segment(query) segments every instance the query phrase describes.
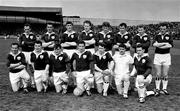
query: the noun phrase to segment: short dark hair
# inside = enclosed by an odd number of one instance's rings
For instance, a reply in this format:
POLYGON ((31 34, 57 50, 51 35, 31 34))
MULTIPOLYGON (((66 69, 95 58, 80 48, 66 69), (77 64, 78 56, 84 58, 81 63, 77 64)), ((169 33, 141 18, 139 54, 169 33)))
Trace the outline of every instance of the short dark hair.
POLYGON ((86 23, 90 25, 91 27, 92 25, 91 21, 87 20, 86 20, 82 23, 85 24, 86 23))
POLYGON ((77 45, 82 44, 84 44, 85 47, 85 42, 82 40, 81 40, 77 42, 77 45))
POLYGON ((111 27, 110 23, 108 22, 103 22, 102 27, 104 26, 105 27, 111 27))
POLYGON ((53 27, 53 23, 50 23, 50 22, 45 25, 52 25, 53 27))
POLYGON ((127 28, 127 24, 126 23, 122 23, 118 26, 122 27, 123 25, 126 29, 127 28))
POLYGON ((72 25, 74 24, 70 21, 67 21, 65 25, 71 24, 72 25))
POLYGON ((55 44, 54 49, 59 49, 57 48, 61 49, 62 48, 61 44, 55 44))
POLYGON ((31 29, 31 25, 29 23, 25 23, 27 24, 24 24, 24 28, 26 25, 26 27, 30 27, 31 29))
POLYGON ((144 29, 146 28, 142 25, 139 25, 138 28, 142 28, 144 29))
POLYGON ((98 45, 99 46, 106 48, 106 44, 102 42, 99 42, 98 45))
POLYGON ((15 45, 19 48, 21 46, 17 43, 11 43, 11 47, 15 45))
POLYGON ((121 47, 126 49, 127 48, 125 44, 124 43, 120 43, 119 45, 119 49, 121 47))
POLYGON ((140 48, 145 49, 145 48, 142 44, 138 44, 136 47, 136 48, 140 48))
POLYGON ((165 23, 161 23, 160 26, 161 27, 162 25, 162 27, 166 26, 167 29, 168 27, 169 26, 165 23))
POLYGON ((42 42, 38 40, 39 41, 35 41, 35 44, 40 44, 42 47, 42 42))

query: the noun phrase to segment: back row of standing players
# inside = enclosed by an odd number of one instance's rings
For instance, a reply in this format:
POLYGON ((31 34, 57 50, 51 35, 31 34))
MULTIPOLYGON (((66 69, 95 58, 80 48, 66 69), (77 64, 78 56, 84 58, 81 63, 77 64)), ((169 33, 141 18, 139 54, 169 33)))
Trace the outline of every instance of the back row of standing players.
MULTIPOLYGON (((35 50, 38 49, 36 36, 32 33, 30 25, 26 24, 24 27, 24 32, 19 39, 19 43, 25 56, 26 62, 28 64, 33 64, 35 82, 31 76, 32 84, 36 84, 37 91, 40 92, 42 88, 46 89, 48 83, 44 82, 42 86, 37 84, 40 80, 41 73, 47 73, 52 77, 51 70, 57 72, 61 72, 68 67, 57 66, 55 60, 57 59, 62 60, 64 56, 70 59, 73 65, 70 69, 76 77, 77 87, 74 91, 74 95, 81 95, 84 90, 86 90, 87 94, 90 95, 90 82, 86 82, 89 84, 84 84, 84 80, 85 81, 92 79, 88 74, 94 74, 93 71, 86 69, 86 65, 80 60, 86 57, 93 54, 97 56, 97 61, 95 61, 95 70, 105 75, 112 72, 113 68, 112 67, 119 62, 123 61, 123 59, 120 61, 117 59, 119 54, 121 48, 124 48, 127 56, 128 55, 127 59, 130 55, 130 49, 131 47, 135 49, 134 58, 133 62, 129 62, 129 64, 136 64, 133 70, 131 75, 136 72, 136 73, 141 72, 137 75, 144 75, 143 81, 146 81, 147 77, 150 82, 149 78, 153 78, 148 76, 151 72, 152 66, 149 65, 151 61, 148 56, 148 49, 151 45, 150 38, 145 32, 144 27, 138 27, 138 31, 139 33, 134 36, 130 35, 126 30, 127 26, 124 22, 119 25, 119 31, 116 35, 110 31, 110 25, 107 21, 102 24, 102 30, 97 35, 91 30, 92 26, 91 21, 86 21, 83 23, 84 29, 81 34, 78 35, 73 29, 73 22, 66 22, 66 30, 61 37, 53 31, 53 24, 47 24, 47 32, 42 36, 40 40, 42 43, 43 50, 47 53, 49 58, 54 60, 54 66, 44 66, 45 69, 50 69, 45 72, 41 72, 38 68, 43 66, 47 62, 38 62, 38 59, 43 59, 42 52, 38 55, 35 50), (101 60, 102 58, 106 59, 106 55, 109 58, 113 57, 114 61, 116 59, 115 63, 110 63, 111 59, 108 60, 108 66, 103 62, 101 60), (61 49, 61 45, 63 48, 63 52, 65 52, 65 56, 62 52, 63 57, 59 57, 61 54, 57 57, 55 49, 61 49), (86 50, 92 52, 90 53, 82 50, 82 53, 80 47, 84 47, 79 44, 79 41, 85 41, 86 50), (137 46, 143 48, 143 55, 136 53, 137 46), (106 53, 101 53, 101 47, 104 47, 106 53), (98 62, 104 63, 100 65, 98 62), (62 44, 59 46, 56 44, 62 44), (78 51, 76 50, 78 45, 78 51), (85 70, 82 74, 80 73, 85 70), (100 44, 103 43, 104 45, 100 44), (134 62, 137 61, 137 63, 134 62)), ((168 34, 166 25, 162 24, 160 27, 160 33, 154 38, 153 45, 156 47, 155 52, 154 63, 156 71, 156 81, 155 79, 156 88, 155 95, 159 96, 160 92, 160 85, 162 80, 163 85, 162 92, 168 94, 167 90, 168 78, 168 71, 171 64, 170 48, 173 47, 173 41, 170 35, 168 34)), ((61 87, 56 87, 56 91, 60 91, 62 89, 65 94, 67 86, 65 81, 67 77, 63 74, 59 74, 61 75, 61 82, 54 78, 54 82, 55 86, 60 83, 64 85, 61 87)), ((103 78, 103 85, 97 85, 98 91, 100 94, 103 90, 103 95, 106 96, 109 85, 109 81, 103 78)), ((123 98, 127 98, 127 91, 122 92, 120 83, 116 82, 116 86, 119 94, 123 94, 123 98)), ((124 82, 124 90, 128 90, 126 86, 129 86, 129 82, 126 82, 126 77, 120 77, 124 82)), ((143 102, 144 100, 144 96, 140 95, 140 101, 143 102)), ((102 75, 96 73, 97 78, 100 78, 102 75)), ((141 89, 141 86, 140 91, 142 92, 146 89, 141 89)), ((59 75, 54 73, 53 73, 53 76, 59 75)), ((118 77, 115 78, 119 81, 118 77)), ((119 68, 117 66, 117 71, 119 68)), ((96 80, 100 81, 101 84, 101 80, 96 80)), ((67 61, 68 59, 63 62, 67 61)), ((125 70, 126 69, 120 69, 125 70)))

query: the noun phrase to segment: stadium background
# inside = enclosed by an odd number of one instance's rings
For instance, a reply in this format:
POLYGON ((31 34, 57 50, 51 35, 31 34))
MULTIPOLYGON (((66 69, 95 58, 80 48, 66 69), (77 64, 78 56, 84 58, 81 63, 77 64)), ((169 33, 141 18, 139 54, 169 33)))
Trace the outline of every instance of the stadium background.
MULTIPOLYGON (((0 86, 0 111, 36 111, 50 111, 54 110, 81 111, 92 111, 96 110, 101 111, 110 111, 108 110, 117 111, 122 110, 141 111, 178 111, 180 107, 179 105, 180 103, 180 71, 179 67, 180 63, 180 41, 176 40, 174 41, 175 47, 171 50, 172 56, 172 66, 170 70, 170 75, 169 88, 171 96, 161 96, 157 98, 155 97, 148 98, 148 101, 144 104, 140 104, 136 101, 137 97, 137 93, 132 93, 128 100, 124 100, 116 94, 114 95, 112 94, 105 98, 98 94, 94 94, 90 97, 85 96, 81 98, 74 97, 71 92, 63 96, 59 95, 52 91, 46 94, 39 94, 34 91, 26 95, 21 93, 13 93, 10 86, 8 74, 8 71, 6 67, 6 55, 8 54, 9 50, 10 43, 14 42, 17 39, 10 39, 4 40, 4 39, 0 39, 0 86)), ((27 9, 15 7, 13 9, 9 7, 0 7, 0 32, 1 38, 8 35, 12 38, 23 32, 23 24, 29 22, 32 26, 32 31, 37 34, 41 34, 45 32, 46 23, 51 22, 55 24, 55 29, 58 33, 62 33, 64 29, 63 24, 67 21, 72 21, 75 25, 75 30, 79 32, 82 30, 82 22, 85 20, 90 20, 93 22, 95 31, 98 32, 103 21, 108 21, 112 24, 112 29, 115 33, 117 30, 117 25, 122 22, 125 22, 129 25, 128 30, 133 34, 137 33, 136 30, 138 25, 142 25, 145 26, 147 33, 153 37, 158 31, 159 23, 165 22, 169 25, 169 29, 174 38, 176 39, 180 37, 180 22, 156 21, 136 21, 126 20, 108 19, 104 19, 82 18, 78 16, 63 16, 61 8, 57 8, 49 9, 52 14, 57 17, 57 21, 46 18, 40 18, 46 15, 46 13, 40 16, 38 15, 43 13, 41 8, 36 9, 32 7, 33 10, 29 11, 32 8, 27 9), (33 16, 29 16, 28 12, 29 13, 33 13, 33 16)), ((150 47, 150 57, 153 58, 154 48, 150 47)), ((154 80, 153 82, 150 88, 154 87, 154 80)), ((46 11, 49 8, 45 8, 46 11)))

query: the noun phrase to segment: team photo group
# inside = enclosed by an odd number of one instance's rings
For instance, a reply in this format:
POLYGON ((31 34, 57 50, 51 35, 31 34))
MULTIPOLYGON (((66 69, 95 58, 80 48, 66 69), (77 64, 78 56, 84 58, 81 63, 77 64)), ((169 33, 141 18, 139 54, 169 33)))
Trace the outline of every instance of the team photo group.
POLYGON ((48 92, 49 87, 55 87, 56 93, 67 94, 69 82, 73 82, 74 86, 73 93, 76 96, 81 96, 85 94, 88 96, 92 95, 91 91, 92 87, 96 89, 98 93, 105 97, 109 95, 108 91, 115 83, 115 89, 119 95, 128 100, 128 93, 130 86, 130 78, 135 78, 131 82, 135 83, 133 89, 137 92, 139 99, 137 100, 141 103, 145 103, 146 97, 150 95, 159 96, 160 94, 169 95, 167 88, 168 84, 168 74, 171 63, 171 57, 170 50, 173 46, 173 39, 168 31, 168 27, 165 23, 160 24, 158 33, 156 35, 153 39, 146 33, 146 29, 142 26, 139 26, 137 30, 137 34, 133 35, 128 32, 126 23, 120 23, 118 27, 119 31, 115 33, 111 30, 111 26, 109 22, 102 22, 102 31, 96 32, 93 29, 93 24, 87 20, 83 22, 84 30, 79 33, 73 30, 73 23, 69 21, 65 23, 66 31, 61 34, 59 34, 54 31, 54 27, 52 23, 47 23, 46 30, 48 31, 40 37, 37 37, 31 30, 30 24, 24 24, 24 33, 18 38, 18 42, 11 43, 10 51, 7 57, 7 66, 9 70, 9 78, 13 92, 17 92, 22 88, 24 93, 31 93, 30 88, 34 88, 39 93, 43 93, 48 92), (155 77, 155 85, 153 91, 147 91, 147 86, 151 84, 153 77, 155 77), (148 51, 151 46, 155 48, 154 57, 152 60, 149 56, 148 51), (155 71, 151 72, 154 67, 155 71), (162 82, 162 88, 160 87, 162 82))

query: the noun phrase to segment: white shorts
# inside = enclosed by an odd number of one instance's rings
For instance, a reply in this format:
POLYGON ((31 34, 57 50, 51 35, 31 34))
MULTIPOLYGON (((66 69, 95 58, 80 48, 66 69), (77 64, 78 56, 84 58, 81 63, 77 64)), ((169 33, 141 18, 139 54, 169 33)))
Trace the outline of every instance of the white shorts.
POLYGON ((155 54, 154 57, 154 64, 157 65, 171 65, 171 55, 169 54, 155 54))
POLYGON ((24 53, 25 59, 27 64, 31 64, 30 58, 31 52, 26 52, 22 51, 23 55, 24 53))
POLYGON ((76 74, 77 72, 76 79, 77 84, 88 83, 86 82, 93 83, 94 82, 94 78, 92 74, 90 74, 90 70, 86 70, 88 71, 84 71, 78 72, 77 70, 76 74))
POLYGON ((74 49, 63 49, 63 53, 64 51, 69 57, 71 60, 72 55, 74 55, 72 54, 78 50, 74 49))
POLYGON ((146 78, 145 80, 143 75, 137 75, 135 85, 137 87, 146 85, 151 83, 152 79, 152 75, 150 73, 146 78))
POLYGON ((130 76, 129 74, 120 74, 118 75, 119 74, 115 75, 114 79, 115 81, 116 86, 117 85, 121 85, 122 83, 122 81, 129 80, 130 76))
POLYGON ((68 82, 68 75, 64 72, 58 72, 60 73, 53 72, 54 85, 57 86, 55 85, 59 85, 63 82, 68 82))
POLYGON ((9 72, 9 76, 11 84, 12 84, 16 83, 20 81, 20 79, 25 79, 27 82, 30 78, 30 77, 26 70, 24 68, 23 70, 17 73, 13 73, 9 72))
POLYGON ((99 72, 95 71, 94 76, 94 77, 96 84, 103 83, 103 74, 99 72))
POLYGON ((43 81, 47 81, 48 80, 48 76, 45 74, 45 70, 35 70, 34 73, 34 78, 36 83, 42 82, 43 81))

